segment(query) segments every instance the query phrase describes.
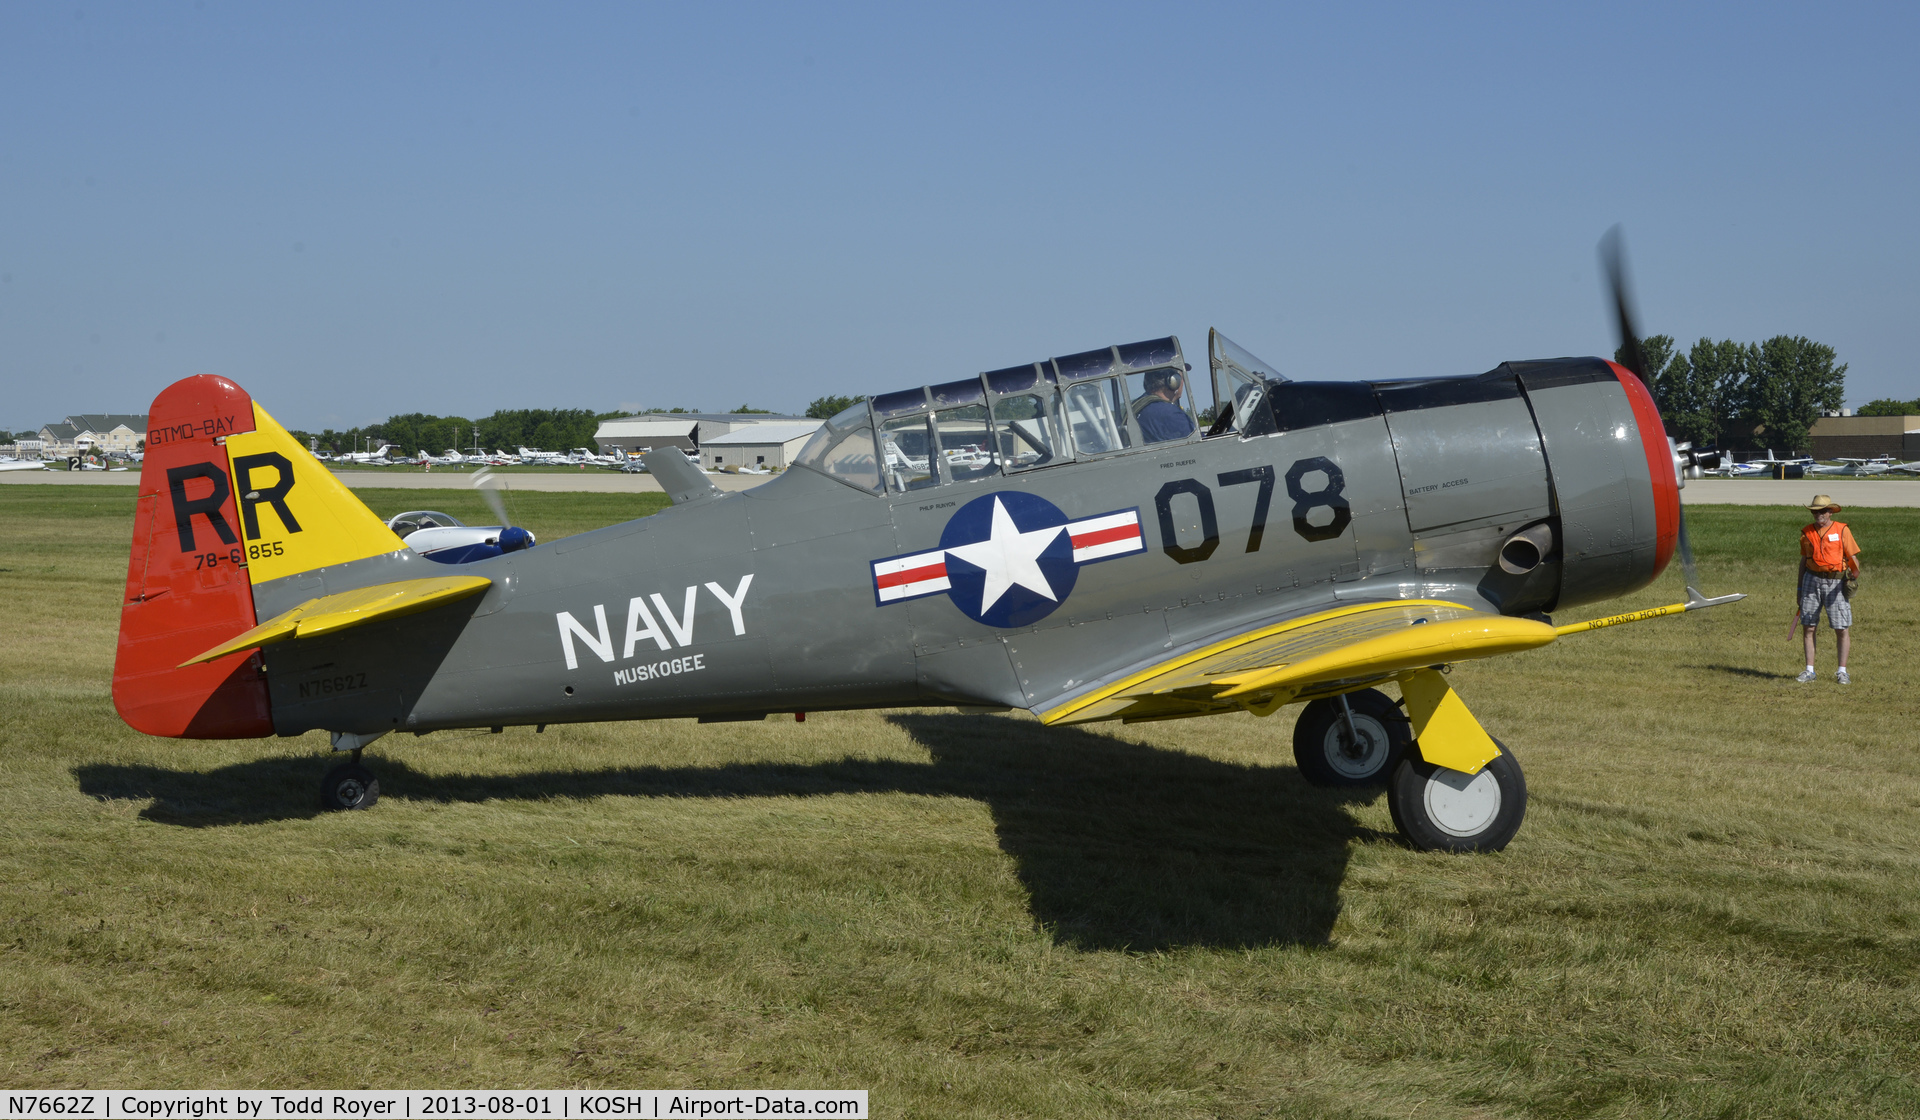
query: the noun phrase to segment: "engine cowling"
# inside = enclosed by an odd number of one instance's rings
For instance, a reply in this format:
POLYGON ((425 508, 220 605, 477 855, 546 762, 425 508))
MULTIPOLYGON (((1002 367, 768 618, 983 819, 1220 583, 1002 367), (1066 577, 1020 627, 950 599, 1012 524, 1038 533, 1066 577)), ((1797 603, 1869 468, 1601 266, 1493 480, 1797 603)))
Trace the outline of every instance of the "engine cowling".
POLYGON ((1678 534, 1678 469, 1656 407, 1641 381, 1615 363, 1586 358, 1507 363, 1480 377, 1377 383, 1373 386, 1390 429, 1401 478, 1416 565, 1428 581, 1461 581, 1509 615, 1551 610, 1613 598, 1648 585, 1669 563, 1678 534))

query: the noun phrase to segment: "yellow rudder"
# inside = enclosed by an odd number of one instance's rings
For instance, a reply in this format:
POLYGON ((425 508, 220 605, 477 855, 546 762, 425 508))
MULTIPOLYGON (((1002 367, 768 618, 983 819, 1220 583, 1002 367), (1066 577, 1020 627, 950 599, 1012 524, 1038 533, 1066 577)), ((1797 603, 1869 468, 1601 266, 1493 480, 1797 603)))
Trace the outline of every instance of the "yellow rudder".
POLYGON ((250 580, 253 585, 321 567, 393 552, 406 546, 392 530, 289 434, 256 402, 252 403, 256 430, 228 436, 226 446, 250 580))

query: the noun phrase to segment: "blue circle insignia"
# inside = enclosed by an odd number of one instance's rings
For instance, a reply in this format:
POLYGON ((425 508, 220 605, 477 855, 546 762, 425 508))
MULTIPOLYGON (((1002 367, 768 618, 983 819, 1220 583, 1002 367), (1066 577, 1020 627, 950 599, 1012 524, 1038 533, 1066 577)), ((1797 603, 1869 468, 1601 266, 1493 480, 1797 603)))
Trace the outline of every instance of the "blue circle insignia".
POLYGON ((1048 616, 1066 600, 1076 582, 1078 569, 1064 511, 1042 498, 1016 490, 982 496, 959 508, 950 518, 941 537, 951 602, 968 617, 998 629, 1027 626, 1048 616))

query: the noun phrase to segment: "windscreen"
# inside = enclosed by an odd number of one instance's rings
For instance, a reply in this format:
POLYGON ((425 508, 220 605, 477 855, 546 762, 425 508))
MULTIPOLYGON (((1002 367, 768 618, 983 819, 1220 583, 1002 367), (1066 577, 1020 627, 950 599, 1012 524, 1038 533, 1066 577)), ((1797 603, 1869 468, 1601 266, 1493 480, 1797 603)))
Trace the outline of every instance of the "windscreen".
POLYGON ((1215 404, 1202 418, 1211 424, 1208 435, 1223 434, 1227 429, 1245 435, 1247 423, 1257 414, 1257 407, 1266 395, 1269 383, 1285 383, 1288 379, 1269 364, 1236 344, 1215 329, 1209 329, 1209 359, 1212 374, 1215 404))
POLYGON ((868 402, 862 401, 831 418, 814 434, 795 461, 795 465, 808 468, 870 493, 877 493, 882 486, 868 402))

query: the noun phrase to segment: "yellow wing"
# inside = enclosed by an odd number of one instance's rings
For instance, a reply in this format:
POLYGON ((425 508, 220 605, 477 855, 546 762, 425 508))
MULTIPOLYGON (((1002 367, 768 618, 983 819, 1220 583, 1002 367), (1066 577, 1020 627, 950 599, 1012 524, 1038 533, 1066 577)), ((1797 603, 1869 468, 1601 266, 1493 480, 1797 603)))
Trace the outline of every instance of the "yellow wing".
POLYGON ((1264 715, 1296 700, 1347 691, 1361 684, 1409 676, 1431 666, 1534 648, 1555 640, 1555 628, 1542 622, 1505 616, 1439 600, 1397 600, 1351 604, 1233 635, 1130 672, 1036 711, 1046 724, 1165 719, 1247 710, 1264 715))

